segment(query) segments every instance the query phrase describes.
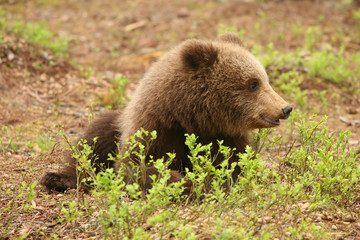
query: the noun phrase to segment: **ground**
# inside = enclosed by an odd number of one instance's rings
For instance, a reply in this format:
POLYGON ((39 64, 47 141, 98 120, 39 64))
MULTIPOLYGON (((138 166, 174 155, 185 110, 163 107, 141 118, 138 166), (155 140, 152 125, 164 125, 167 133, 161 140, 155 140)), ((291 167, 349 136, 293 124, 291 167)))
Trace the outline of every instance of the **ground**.
MULTIPOLYGON (((359 1, 298 1, 294 0, 254 1, 211 1, 201 0, 165 1, 161 0, 147 1, 142 0, 130 1, 113 0, 13 1, 0 1, 5 13, 0 21, 1 32, 0 41, 0 206, 0 239, 11 239, 23 236, 33 239, 54 238, 55 234, 60 238, 76 239, 103 238, 103 233, 94 228, 87 232, 86 227, 96 224, 97 210, 93 211, 90 217, 81 217, 75 222, 62 223, 58 218, 61 214, 62 204, 77 195, 72 191, 62 194, 48 194, 38 185, 33 185, 36 196, 29 201, 20 196, 23 191, 28 192, 32 184, 46 172, 58 168, 62 150, 67 146, 59 132, 70 138, 78 136, 86 127, 93 117, 110 108, 121 108, 122 101, 118 96, 119 79, 125 76, 129 79, 123 94, 130 97, 138 81, 155 60, 170 48, 188 38, 214 39, 223 31, 236 31, 242 37, 247 48, 251 49, 265 65, 275 89, 308 119, 312 114, 318 114, 318 118, 328 115, 327 126, 335 136, 343 130, 351 131, 348 141, 349 148, 358 151, 360 138, 360 54, 360 22, 359 1), (39 44, 10 27, 20 15, 25 23, 45 22, 48 29, 55 34, 54 40, 62 37, 70 40, 65 51, 57 54, 58 47, 53 48, 39 44), (335 53, 336 64, 350 69, 354 72, 329 72, 332 62, 319 70, 312 61, 318 52, 326 51, 335 53), (283 85, 277 84, 280 74, 296 71, 288 80, 302 76, 302 81, 295 86, 302 92, 306 92, 306 98, 301 97, 301 93, 284 87, 288 85, 285 78, 283 85), (297 63, 284 60, 279 56, 291 56, 292 52, 305 62, 297 63), (341 62, 340 48, 346 44, 344 56, 351 60, 341 62)), ((357 201, 353 201, 352 211, 342 205, 337 211, 307 213, 315 224, 319 223, 329 234, 325 238, 360 239, 360 221, 357 201)), ((215 235, 205 232, 210 220, 203 218, 199 217, 189 223, 198 239, 212 239, 215 235)), ((275 224, 278 219, 267 216, 259 217, 261 224, 254 229, 253 237, 259 237, 267 225, 275 224)), ((292 230, 278 230, 271 238, 291 238, 292 230)), ((287 125, 283 124, 273 134, 288 134, 287 125)), ((293 203, 304 211, 308 211, 308 202, 293 203)), ((279 150, 264 149, 261 155, 268 156, 279 150)), ((300 238, 311 239, 316 237, 304 233, 300 238)), ((287 138, 290 142, 299 137, 295 134, 287 138)), ((93 195, 85 195, 89 202, 93 201, 93 195)), ((151 238, 160 237, 152 232, 151 238)), ((285 154, 280 149, 279 157, 285 154)), ((171 235, 160 236, 172 239, 171 235)))

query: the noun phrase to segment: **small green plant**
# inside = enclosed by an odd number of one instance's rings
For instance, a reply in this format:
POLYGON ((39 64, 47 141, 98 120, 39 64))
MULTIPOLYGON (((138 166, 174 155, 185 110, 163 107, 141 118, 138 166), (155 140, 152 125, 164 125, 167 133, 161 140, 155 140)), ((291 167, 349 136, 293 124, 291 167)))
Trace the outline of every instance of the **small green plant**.
POLYGON ((168 184, 168 180, 170 177, 170 171, 167 167, 175 156, 170 154, 170 160, 166 162, 162 159, 155 160, 148 163, 145 162, 146 154, 152 141, 156 139, 156 132, 150 132, 142 130, 137 132, 134 137, 129 138, 129 151, 122 156, 116 156, 117 161, 126 158, 131 158, 132 163, 120 164, 119 172, 116 175, 113 169, 109 169, 97 175, 93 184, 95 189, 93 193, 95 195, 100 207, 100 221, 106 236, 125 239, 146 239, 150 236, 141 228, 142 224, 148 223, 159 229, 161 234, 171 230, 174 226, 170 223, 176 218, 176 209, 172 211, 163 207, 179 200, 183 189, 181 186, 184 181, 168 184), (153 187, 149 190, 148 195, 142 188, 146 180, 146 174, 147 168, 155 167, 159 171, 157 175, 150 176, 153 187), (129 177, 133 179, 125 184, 124 179, 129 179, 129 177), (129 196, 133 201, 127 200, 129 196))
POLYGON ((293 23, 292 22, 291 32, 294 37, 298 37, 303 35, 304 31, 304 27, 303 29, 302 25, 297 22, 293 23))
MULTIPOLYGON (((360 56, 358 53, 348 57, 345 57, 344 53, 345 45, 339 50, 338 54, 334 54, 328 50, 313 53, 310 60, 305 62, 305 66, 307 67, 308 71, 308 75, 313 78, 314 77, 321 77, 329 81, 336 83, 344 83, 345 85, 343 87, 345 91, 349 85, 349 79, 352 77, 358 77, 360 72, 352 70, 352 65, 353 61, 360 61, 355 58, 360 56)), ((359 85, 355 82, 350 84, 355 87, 359 85)))
POLYGON ((31 43, 35 44, 39 46, 51 49, 57 56, 61 56, 67 51, 68 45, 71 39, 59 36, 56 38, 55 34, 48 29, 45 23, 41 22, 37 23, 30 23, 24 24, 22 19, 18 18, 13 24, 8 26, 7 31, 12 32, 23 38, 31 43))
POLYGON ((91 66, 81 65, 77 65, 78 68, 82 77, 86 79, 87 79, 94 75, 94 70, 91 66))
POLYGON ((353 12, 353 16, 355 20, 357 29, 355 36, 358 38, 360 37, 360 9, 357 10, 353 12))
MULTIPOLYGON (((344 131, 337 135, 330 132, 326 125, 326 118, 318 119, 314 118, 297 120, 303 117, 301 113, 295 112, 288 124, 294 125, 293 130, 295 144, 286 145, 289 149, 274 151, 274 148, 283 148, 284 141, 271 130, 260 130, 256 140, 255 151, 250 147, 246 147, 245 152, 234 155, 234 149, 227 148, 220 140, 216 145, 199 143, 197 137, 192 134, 186 135, 186 146, 189 150, 189 157, 194 169, 184 171, 185 178, 173 183, 168 183, 171 176, 170 164, 176 160, 176 154, 170 153, 158 160, 148 156, 149 148, 156 139, 156 132, 141 130, 128 140, 128 145, 118 154, 109 156, 110 160, 118 161, 119 171, 107 169, 97 174, 89 159, 93 149, 84 141, 73 147, 73 157, 77 159, 79 175, 78 186, 87 184, 93 188, 91 198, 83 198, 78 192, 76 196, 82 201, 71 200, 62 202, 59 206, 61 228, 66 224, 78 225, 78 219, 85 217, 87 213, 90 199, 97 215, 96 222, 103 238, 120 239, 151 239, 155 236, 161 238, 173 236, 179 239, 197 239, 196 232, 205 230, 214 239, 270 239, 282 236, 288 236, 294 239, 312 238, 317 240, 327 238, 326 223, 313 222, 314 214, 321 214, 324 208, 328 213, 343 207, 357 213, 356 209, 348 206, 356 206, 360 192, 358 158, 354 150, 347 147, 350 132, 344 131), (193 183, 190 196, 183 196, 185 179, 193 183), (238 178, 233 182, 232 174, 235 169, 241 170, 238 178), (150 181, 153 187, 145 192, 144 181, 150 181), (150 169, 156 169, 153 174, 146 178, 146 172, 150 169), (191 226, 204 226, 197 231, 191 226), (258 154, 262 150, 262 157, 258 154)), ((32 209, 36 183, 28 187, 23 184, 18 193, 1 213, 6 214, 10 211, 15 211, 14 207, 21 199, 25 212, 32 209)), ((1 226, 6 232, 9 225, 1 226)))
POLYGON ((75 201, 68 201, 64 203, 62 203, 62 205, 61 214, 65 217, 59 217, 60 224, 69 223, 76 220, 78 216, 82 215, 82 212, 79 211, 77 207, 77 202, 75 201))
POLYGON ((111 87, 108 92, 107 92, 103 98, 103 104, 109 108, 117 109, 120 108, 120 109, 125 107, 127 102, 128 98, 125 92, 125 88, 128 83, 128 78, 124 76, 116 76, 111 82, 111 87))
POLYGON ((295 100, 295 101, 300 107, 304 106, 306 102, 307 104, 307 91, 300 88, 300 86, 303 81, 303 76, 298 73, 297 71, 293 70, 282 74, 276 79, 275 86, 277 86, 282 92, 286 93, 288 98, 291 99, 295 100))
POLYGON ((353 12, 353 16, 356 21, 357 26, 360 27, 360 9, 357 10, 353 12))
POLYGON ((222 188, 226 182, 228 186, 232 185, 231 175, 236 165, 229 162, 234 150, 222 145, 222 141, 218 142, 219 149, 217 154, 212 155, 212 143, 203 146, 201 143, 196 143, 197 137, 193 134, 189 135, 185 133, 186 139, 185 143, 190 151, 189 157, 193 167, 193 171, 190 172, 189 169, 186 169, 186 176, 193 184, 193 193, 198 204, 206 193, 211 195, 210 199, 216 200, 222 202, 224 199, 225 194, 222 188), (213 165, 220 158, 223 160, 217 165, 213 165))
POLYGON ((353 0, 342 0, 344 1, 340 1, 336 3, 336 7, 340 9, 344 9, 350 6, 353 2, 353 0))
POLYGON ((27 145, 32 151, 35 143, 43 152, 51 151, 50 150, 54 147, 55 143, 54 139, 53 139, 47 135, 43 133, 37 137, 28 142, 27 145))
POLYGON ((1 7, 0 5, 0 31, 4 29, 6 25, 5 15, 6 13, 1 7))
MULTIPOLYGON (((33 210, 35 206, 33 201, 36 196, 35 188, 37 185, 37 181, 29 184, 24 181, 22 181, 20 185, 18 185, 13 189, 7 189, 6 192, 2 192, 10 199, 3 206, 0 210, 0 217, 8 215, 11 218, 8 218, 8 222, 0 222, 0 235, 2 238, 2 234, 7 234, 9 231, 9 229, 13 223, 20 215, 20 214, 29 212, 33 210)), ((26 237, 25 233, 22 237, 26 237)))
POLYGON ((305 236, 304 237, 308 236, 312 236, 313 239, 322 239, 328 235, 324 230, 317 228, 316 228, 315 224, 311 223, 310 224, 310 219, 304 219, 306 220, 302 220, 300 224, 295 227, 288 227, 286 230, 290 235, 291 238, 296 239, 303 239, 299 237, 301 236, 305 236))
MULTIPOLYGON (((129 239, 139 235, 144 236, 140 228, 132 229, 137 223, 131 220, 134 213, 143 211, 143 203, 140 198, 142 192, 137 182, 125 185, 122 174, 117 175, 112 169, 108 169, 96 175, 96 171, 89 158, 92 153, 92 149, 83 139, 77 146, 72 146, 73 156, 77 160, 78 166, 78 186, 85 184, 90 184, 94 189, 93 193, 99 204, 100 210, 100 219, 99 221, 102 226, 106 236, 112 236, 116 238, 125 237, 129 239), (136 201, 133 203, 123 201, 125 194, 127 194, 136 201)), ((77 209, 75 201, 64 203, 68 205, 68 209, 63 206, 61 211, 65 218, 59 218, 63 222, 70 222, 77 219, 75 218, 81 214, 77 209)), ((96 139, 94 139, 94 144, 96 144, 96 139)))
POLYGON ((318 17, 318 21, 321 23, 325 21, 326 18, 325 15, 319 15, 318 17))
POLYGON ((323 111, 327 109, 328 107, 328 98, 329 98, 327 93, 329 93, 325 90, 321 91, 315 91, 315 96, 320 100, 321 104, 321 111, 323 111))
POLYGON ((322 34, 322 33, 321 29, 317 26, 310 26, 312 27, 308 27, 307 31, 306 29, 305 40, 305 48, 310 51, 312 51, 315 49, 316 43, 320 42, 322 34))
POLYGON ((332 201, 343 204, 350 204, 354 201, 359 190, 356 186, 359 179, 357 176, 360 173, 356 163, 356 155, 354 150, 347 150, 347 140, 350 133, 346 131, 342 131, 335 139, 334 134, 330 133, 328 128, 324 127, 326 120, 324 116, 320 122, 314 121, 308 121, 302 120, 296 124, 299 129, 299 134, 301 146, 299 149, 292 149, 286 159, 287 165, 290 166, 287 173, 288 179, 292 182, 297 181, 314 193, 308 196, 315 202, 332 201))
POLYGON ((7 159, 9 150, 10 151, 14 151, 15 152, 19 151, 20 147, 19 143, 18 142, 18 138, 13 138, 11 135, 11 131, 8 126, 3 126, 2 128, 1 126, 0 133, 1 137, 0 138, 0 151, 1 151, 4 158, 5 159, 7 159))
MULTIPOLYGON (((58 36, 49 30, 45 22, 38 22, 24 23, 21 17, 18 17, 16 21, 10 22, 6 17, 6 11, 0 7, 0 43, 3 39, 3 34, 14 34, 30 43, 37 45, 41 47, 51 49, 55 55, 59 56, 63 56, 67 51, 68 45, 71 39, 66 37, 58 36)), ((42 67, 37 63, 33 67, 38 68, 42 67)), ((54 63, 54 61, 50 61, 50 64, 54 63)))
POLYGON ((33 64, 34 68, 40 70, 44 68, 44 65, 38 62, 34 62, 33 64))
POLYGON ((279 74, 277 74, 277 69, 280 69, 286 67, 292 66, 296 66, 300 65, 303 60, 299 57, 299 53, 295 52, 294 53, 282 54, 274 49, 274 45, 273 43, 269 43, 266 47, 267 48, 264 48, 260 45, 255 45, 251 50, 252 53, 259 58, 259 59, 265 68, 272 67, 273 67, 271 75, 275 77, 279 74))
POLYGON ((245 34, 246 33, 244 29, 240 30, 239 31, 236 27, 232 27, 224 24, 219 24, 217 30, 217 35, 219 36, 223 34, 228 32, 232 32, 238 34, 240 38, 243 38, 245 34))

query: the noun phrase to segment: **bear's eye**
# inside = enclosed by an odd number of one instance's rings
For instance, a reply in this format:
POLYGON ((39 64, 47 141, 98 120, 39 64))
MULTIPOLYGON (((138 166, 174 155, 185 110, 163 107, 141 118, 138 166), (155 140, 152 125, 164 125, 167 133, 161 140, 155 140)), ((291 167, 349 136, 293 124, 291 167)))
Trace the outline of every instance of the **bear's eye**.
POLYGON ((257 81, 252 81, 249 86, 250 91, 253 92, 257 90, 259 85, 257 81))

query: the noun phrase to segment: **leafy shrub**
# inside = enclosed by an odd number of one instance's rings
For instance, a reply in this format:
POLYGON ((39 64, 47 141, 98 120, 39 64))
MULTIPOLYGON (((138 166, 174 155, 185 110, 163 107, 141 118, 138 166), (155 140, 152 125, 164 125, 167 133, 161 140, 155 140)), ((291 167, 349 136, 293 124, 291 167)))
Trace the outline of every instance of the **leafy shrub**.
POLYGON ((111 82, 111 86, 104 96, 102 100, 103 104, 109 108, 115 109, 124 108, 126 105, 128 98, 125 92, 125 88, 128 82, 128 78, 124 76, 115 76, 115 77, 111 82))
MULTIPOLYGON (((299 138, 299 147, 291 147, 282 159, 277 153, 277 161, 273 161, 269 168, 269 162, 264 160, 248 146, 245 152, 237 155, 239 161, 229 166, 228 161, 234 150, 224 146, 218 141, 219 151, 215 154, 211 154, 212 144, 204 145, 197 143, 197 137, 192 134, 186 136, 186 144, 190 151, 189 157, 193 165, 193 172, 186 171, 186 178, 193 182, 193 195, 189 198, 182 196, 184 181, 168 184, 170 176, 169 163, 177 156, 168 153, 167 159, 154 159, 145 164, 145 156, 151 143, 156 140, 156 133, 142 130, 129 140, 129 152, 112 158, 117 161, 130 156, 130 152, 138 158, 141 164, 132 164, 135 182, 125 185, 124 178, 130 165, 121 165, 119 172, 115 173, 113 169, 109 169, 97 175, 92 179, 94 188, 93 193, 100 211, 99 222, 106 238, 149 239, 155 233, 161 238, 171 234, 181 239, 194 238, 194 231, 189 225, 189 217, 183 217, 184 212, 192 212, 196 219, 219 216, 240 216, 238 224, 225 227, 225 220, 217 218, 218 229, 212 229, 210 233, 220 239, 245 238, 253 236, 259 217, 267 215, 274 211, 280 211, 291 216, 300 210, 295 207, 298 202, 309 201, 314 212, 321 207, 344 206, 351 206, 357 202, 360 190, 358 186, 360 172, 355 151, 347 147, 348 131, 341 132, 337 138, 325 126, 326 118, 322 118, 319 122, 312 120, 308 121, 304 119, 295 123, 299 138), (143 173, 149 167, 155 167, 160 174, 152 176, 153 188, 146 193, 141 189, 143 173), (232 183, 231 173, 236 166, 240 167, 241 173, 237 181, 232 183), (224 157, 223 163, 216 167, 211 164, 219 157, 224 157), (233 214, 240 208, 251 212, 245 214, 240 211, 238 215, 233 214), (143 225, 152 226, 150 231, 144 231, 143 225), (249 224, 247 229, 239 228, 242 224, 249 224), (233 232, 235 225, 239 229, 238 233, 233 232), (291 208, 291 213, 281 207, 291 208), (135 139, 142 139, 141 143, 135 139)), ((314 237, 320 239, 326 236, 326 232, 317 228, 311 220, 304 215, 299 222, 286 229, 291 236, 298 238, 310 233, 314 237)), ((266 239, 277 235, 275 226, 270 225, 258 235, 266 239)), ((271 141, 260 142, 266 150, 274 146, 271 141)), ((259 133, 267 139, 268 131, 259 133)))
POLYGON ((48 29, 45 23, 41 22, 37 23, 31 23, 23 24, 19 18, 13 25, 13 26, 9 28, 9 31, 13 31, 16 34, 20 36, 31 43, 47 48, 51 49, 57 56, 61 56, 67 51, 68 45, 71 39, 59 36, 60 37, 56 37, 54 33, 49 30, 48 29))

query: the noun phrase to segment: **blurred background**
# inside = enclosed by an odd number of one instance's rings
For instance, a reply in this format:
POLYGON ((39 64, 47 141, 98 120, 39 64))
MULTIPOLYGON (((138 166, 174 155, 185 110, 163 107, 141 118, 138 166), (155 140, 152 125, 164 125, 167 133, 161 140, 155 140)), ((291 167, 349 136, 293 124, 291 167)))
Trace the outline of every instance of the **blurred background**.
MULTIPOLYGON (((274 88, 278 91, 303 114, 326 114, 334 118, 334 125, 343 124, 351 127, 359 124, 357 120, 345 115, 359 113, 359 96, 360 4, 358 0, 309 1, 303 0, 248 0, 198 1, 184 0, 180 1, 140 0, 130 1, 110 0, 106 1, 84 0, 47 1, 39 0, 30 1, 2 0, 0 14, 1 69, 0 88, 3 100, 7 95, 8 99, 0 108, 0 123, 23 121, 23 115, 36 115, 45 110, 51 114, 51 109, 56 109, 65 115, 86 116, 85 109, 90 108, 100 111, 104 108, 123 108, 126 104, 126 97, 130 96, 140 78, 154 61, 170 48, 188 38, 213 39, 224 32, 235 32, 243 39, 244 45, 259 58, 266 68, 274 88)), ((82 127, 77 118, 72 124, 82 127)))

